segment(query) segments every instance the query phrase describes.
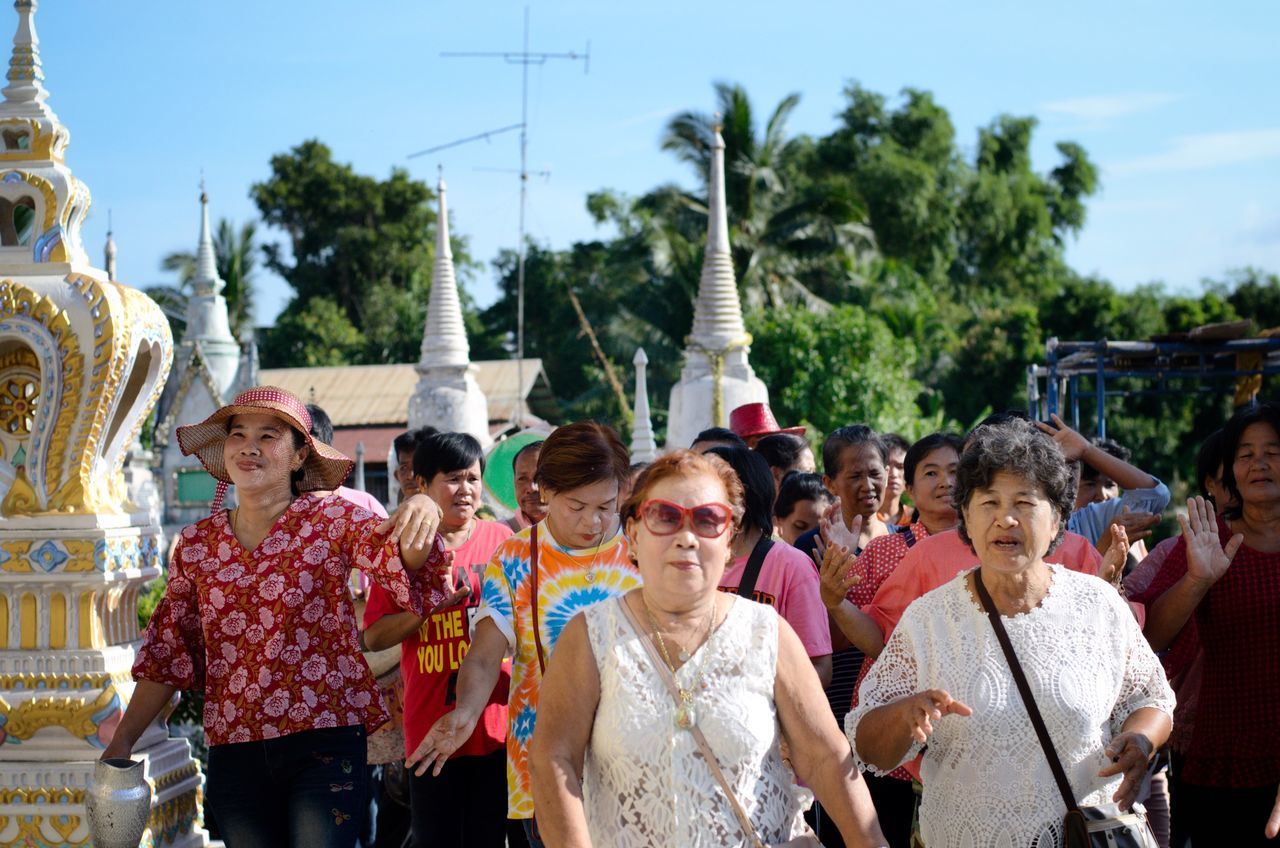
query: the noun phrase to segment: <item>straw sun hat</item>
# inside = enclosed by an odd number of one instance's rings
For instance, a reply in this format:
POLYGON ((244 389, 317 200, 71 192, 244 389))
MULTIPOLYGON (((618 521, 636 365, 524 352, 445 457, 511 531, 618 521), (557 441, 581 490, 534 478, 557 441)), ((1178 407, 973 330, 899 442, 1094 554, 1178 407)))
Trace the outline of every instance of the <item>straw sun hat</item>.
POLYGON ((229 404, 217 410, 201 423, 179 427, 175 433, 183 455, 196 455, 204 467, 220 483, 219 494, 232 482, 224 462, 224 444, 229 420, 237 414, 267 414, 276 416, 301 433, 309 450, 303 465, 303 477, 295 483, 298 491, 331 490, 338 488, 350 473, 354 461, 327 444, 315 441, 310 435, 311 418, 303 403, 288 391, 271 386, 258 386, 242 392, 229 404))

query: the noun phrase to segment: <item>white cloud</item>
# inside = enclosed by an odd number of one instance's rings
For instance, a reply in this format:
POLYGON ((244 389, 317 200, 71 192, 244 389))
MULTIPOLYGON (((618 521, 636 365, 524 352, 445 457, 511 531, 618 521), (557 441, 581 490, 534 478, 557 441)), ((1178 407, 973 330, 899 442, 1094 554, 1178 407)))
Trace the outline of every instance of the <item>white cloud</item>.
POLYGON ((1135 92, 1111 95, 1089 96, 1050 101, 1040 104, 1040 111, 1054 114, 1085 122, 1101 122, 1157 108, 1177 100, 1177 96, 1169 93, 1145 92, 1135 92))
POLYGON ((1199 170, 1276 158, 1280 158, 1280 128, 1195 134, 1174 138, 1165 151, 1114 163, 1105 169, 1112 175, 1134 173, 1199 170))

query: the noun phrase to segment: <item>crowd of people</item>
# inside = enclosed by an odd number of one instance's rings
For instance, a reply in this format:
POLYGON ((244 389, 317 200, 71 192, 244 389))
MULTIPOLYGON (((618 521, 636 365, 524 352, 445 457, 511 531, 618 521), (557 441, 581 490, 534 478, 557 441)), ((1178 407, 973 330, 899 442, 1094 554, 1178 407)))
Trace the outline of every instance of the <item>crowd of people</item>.
POLYGON ((1181 532, 1154 543, 1171 491, 1116 442, 1088 440, 1055 416, 1043 423, 1015 410, 990 416, 967 434, 933 433, 914 441, 855 422, 824 435, 816 458, 802 427, 781 428, 763 403, 733 409, 727 428, 711 428, 647 465, 633 465, 616 431, 594 421, 563 425, 513 454, 514 511, 501 521, 484 496, 485 452, 471 435, 422 429, 396 438, 392 463, 401 498, 391 516, 365 493, 342 487, 352 463, 333 448, 328 416, 281 390, 259 386, 177 436, 219 482, 235 485, 236 503, 182 530, 133 669, 137 687, 104 757, 124 757, 181 689, 203 689, 209 754, 205 811, 228 846, 870 846, 949 848, 1077 846, 1085 818, 1137 829, 1162 848, 1280 844, 1280 624, 1280 404, 1243 406, 1200 446, 1193 496, 1176 512, 1181 532))

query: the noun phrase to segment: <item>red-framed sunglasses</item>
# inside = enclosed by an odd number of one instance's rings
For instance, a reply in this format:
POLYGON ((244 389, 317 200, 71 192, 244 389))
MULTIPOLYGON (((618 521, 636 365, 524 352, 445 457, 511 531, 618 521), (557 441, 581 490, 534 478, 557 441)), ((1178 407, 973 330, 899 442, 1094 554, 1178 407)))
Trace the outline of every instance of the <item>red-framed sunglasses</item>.
POLYGON ((684 525, 687 519, 693 532, 700 537, 710 539, 719 538, 732 524, 732 509, 726 504, 715 502, 703 504, 687 508, 663 499, 649 499, 639 506, 638 512, 648 530, 655 535, 666 536, 678 532, 684 525))

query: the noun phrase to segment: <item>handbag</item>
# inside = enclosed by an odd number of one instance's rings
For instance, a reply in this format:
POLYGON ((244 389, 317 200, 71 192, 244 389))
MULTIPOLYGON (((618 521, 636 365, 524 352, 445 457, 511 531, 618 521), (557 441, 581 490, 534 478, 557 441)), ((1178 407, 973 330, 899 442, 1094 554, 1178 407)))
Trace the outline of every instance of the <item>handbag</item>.
MULTIPOLYGON (((822 844, 814 833, 805 825, 806 833, 782 843, 767 844, 761 839, 721 769, 715 755, 700 728, 695 724, 688 729, 702 757, 709 767, 715 779, 727 797, 742 829, 753 848, 822 848, 822 844)), ((679 707, 682 703, 679 689, 669 668, 659 655, 651 640, 645 636, 646 630, 634 612, 625 601, 625 596, 618 596, 617 602, 633 627, 665 686, 679 707)))
POLYGON ((1124 812, 1114 803, 1082 807, 1076 801, 1043 719, 998 611, 978 572, 974 572, 975 590, 992 624, 1057 785, 1067 808, 1064 818, 1064 848, 1160 848, 1143 812, 1135 810, 1124 812))

